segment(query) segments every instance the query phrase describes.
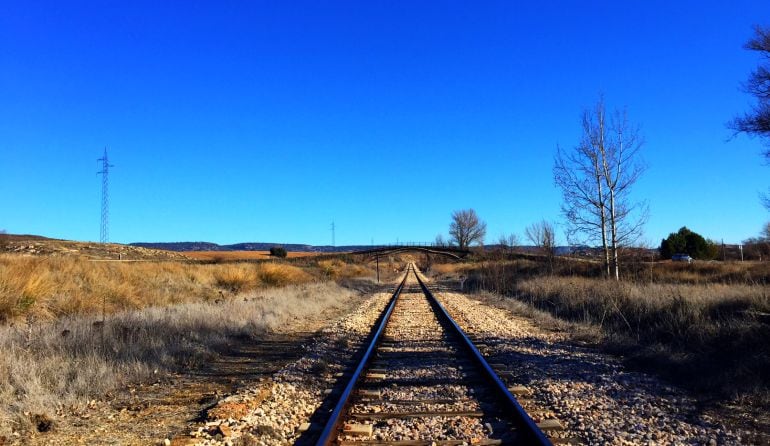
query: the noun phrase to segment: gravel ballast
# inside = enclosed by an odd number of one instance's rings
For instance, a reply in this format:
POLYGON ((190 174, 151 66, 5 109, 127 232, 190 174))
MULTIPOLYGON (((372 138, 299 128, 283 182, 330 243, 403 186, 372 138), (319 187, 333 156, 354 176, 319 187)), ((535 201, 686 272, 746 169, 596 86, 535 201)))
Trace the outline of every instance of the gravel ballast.
POLYGON ((501 363, 516 371, 516 380, 507 384, 524 384, 532 393, 532 401, 523 400, 523 406, 530 412, 541 410, 552 411, 567 429, 575 434, 582 444, 656 445, 670 444, 685 445, 731 445, 742 444, 740 434, 729 431, 717 421, 700 415, 694 400, 682 391, 646 374, 627 371, 619 361, 590 349, 570 344, 566 333, 541 330, 528 319, 514 315, 508 311, 488 306, 463 294, 441 292, 436 295, 463 330, 486 344, 485 355, 490 363, 501 363))

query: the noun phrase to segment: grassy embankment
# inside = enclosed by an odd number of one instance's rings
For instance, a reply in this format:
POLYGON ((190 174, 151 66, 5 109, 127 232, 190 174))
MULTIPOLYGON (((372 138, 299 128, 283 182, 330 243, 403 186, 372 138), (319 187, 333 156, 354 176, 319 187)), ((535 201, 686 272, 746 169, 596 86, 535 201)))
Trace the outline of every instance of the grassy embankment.
POLYGON ((132 382, 158 378, 168 371, 191 370, 202 366, 232 340, 257 339, 260 334, 286 323, 320 315, 325 311, 347 305, 354 293, 329 280, 371 274, 367 268, 334 260, 311 262, 302 267, 280 263, 235 263, 206 265, 171 262, 106 263, 72 258, 42 258, 0 255, 0 370, 0 399, 6 402, 0 408, 0 438, 14 430, 33 429, 35 414, 55 418, 57 413, 81 406, 91 399, 132 382))
POLYGON ((548 313, 561 320, 591 326, 601 333, 603 346, 626 357, 630 362, 701 391, 729 396, 750 395, 766 397, 770 388, 770 321, 770 263, 697 263, 690 265, 666 262, 630 264, 621 283, 602 279, 600 267, 589 262, 559 259, 552 273, 544 262, 531 259, 512 260, 433 266, 434 275, 449 277, 463 275, 468 277, 466 284, 470 289, 493 291, 548 313))
POLYGON ((50 320, 69 315, 110 313, 153 306, 165 306, 191 302, 212 301, 259 288, 309 283, 315 281, 351 277, 372 276, 371 270, 360 265, 353 265, 337 260, 308 261, 303 266, 277 262, 204 264, 177 262, 142 262, 132 263, 110 262, 94 262, 77 258, 55 258, 0 255, 0 324, 29 319, 50 320))

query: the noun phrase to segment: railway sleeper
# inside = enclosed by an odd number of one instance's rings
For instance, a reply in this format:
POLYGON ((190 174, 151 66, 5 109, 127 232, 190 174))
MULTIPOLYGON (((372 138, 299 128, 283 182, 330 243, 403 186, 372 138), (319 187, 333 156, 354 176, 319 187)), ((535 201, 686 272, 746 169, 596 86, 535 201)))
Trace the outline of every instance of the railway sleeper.
MULTIPOLYGON (((364 388, 379 387, 419 387, 426 386, 455 385, 460 384, 457 379, 447 378, 412 378, 392 379, 385 381, 381 378, 376 378, 370 381, 361 381, 360 386, 364 388)), ((477 375, 473 377, 468 377, 460 383, 465 386, 476 386, 484 384, 487 382, 477 375)))
POLYGON ((477 401, 477 399, 464 398, 458 399, 439 398, 427 399, 394 399, 384 400, 377 397, 377 399, 369 399, 361 398, 360 403, 372 402, 381 405, 389 404, 394 405, 402 405, 407 406, 411 405, 434 404, 447 404, 470 403, 477 401))
POLYGON ((357 419, 375 420, 378 419, 399 419, 418 418, 441 417, 457 417, 480 418, 488 415, 484 412, 480 411, 410 411, 408 412, 390 412, 368 413, 353 413, 348 415, 349 417, 357 419))
MULTIPOLYGON (((392 441, 374 440, 350 441, 343 440, 338 443, 341 446, 434 446, 458 446, 468 444, 470 441, 464 440, 396 440, 392 441)), ((470 442, 473 446, 493 446, 502 445, 502 440, 496 439, 478 439, 480 440, 470 442)))

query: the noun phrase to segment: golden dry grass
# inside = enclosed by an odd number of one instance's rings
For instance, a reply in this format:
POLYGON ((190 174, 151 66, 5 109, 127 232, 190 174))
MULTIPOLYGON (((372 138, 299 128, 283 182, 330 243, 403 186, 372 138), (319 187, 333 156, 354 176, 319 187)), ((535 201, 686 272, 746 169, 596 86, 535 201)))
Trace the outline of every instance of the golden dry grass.
POLYGON ((277 286, 306 283, 315 279, 312 274, 299 267, 278 262, 210 264, 193 264, 182 262, 94 262, 80 258, 54 258, 0 255, 0 322, 28 317, 52 319, 60 316, 104 311, 108 313, 124 310, 216 299, 225 294, 237 293, 265 286, 277 286))
POLYGON ((347 263, 339 259, 332 259, 328 260, 320 260, 317 264, 324 276, 334 280, 358 277, 364 276, 373 274, 372 273, 371 269, 359 264, 347 263))
MULTIPOLYGON (((0 442, 14 431, 24 432, 25 438, 35 427, 32 418, 35 413, 52 417, 64 407, 74 410, 85 405, 88 401, 137 381, 154 381, 167 373, 200 370, 219 352, 236 342, 257 342, 263 332, 277 330, 304 330, 304 320, 323 318, 331 312, 343 311, 356 303, 355 293, 330 282, 261 289, 210 302, 187 303, 119 312, 108 316, 97 331, 93 324, 100 317, 88 316, 64 317, 51 321, 0 326, 0 394, 0 442)), ((297 272, 289 269, 286 276, 278 264, 265 270, 284 279, 297 279, 297 272)))
POLYGON ((605 345, 646 368, 655 370, 681 383, 712 391, 743 393, 761 393, 770 388, 770 288, 767 284, 768 262, 701 262, 691 265, 664 262, 640 264, 621 282, 603 279, 592 263, 558 261, 552 275, 547 265, 528 259, 499 262, 489 261, 473 264, 465 284, 469 289, 494 291, 547 312, 560 319, 596 327, 607 337, 605 345))

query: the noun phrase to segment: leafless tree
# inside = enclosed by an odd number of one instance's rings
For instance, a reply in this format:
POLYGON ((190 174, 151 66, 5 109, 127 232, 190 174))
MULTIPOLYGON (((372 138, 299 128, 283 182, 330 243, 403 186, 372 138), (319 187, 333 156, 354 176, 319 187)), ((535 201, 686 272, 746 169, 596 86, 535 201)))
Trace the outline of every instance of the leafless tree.
POLYGON ((435 239, 433 244, 437 247, 444 247, 448 246, 448 244, 445 240, 442 234, 438 234, 435 239))
MULTIPOLYGON (((728 125, 737 132, 743 132, 765 138, 767 143, 770 142, 770 121, 770 30, 757 26, 755 30, 755 36, 744 45, 745 49, 759 53, 765 62, 750 74, 748 81, 744 83, 743 87, 746 92, 754 96, 758 101, 751 112, 735 118, 728 125)), ((770 146, 763 154, 770 160, 770 146)))
POLYGON ((452 214, 452 221, 450 225, 449 233, 452 241, 456 243, 459 248, 463 249, 467 249, 471 244, 475 243, 480 245, 483 244, 486 233, 486 223, 480 220, 473 209, 454 211, 452 214))
POLYGON ((556 243, 555 236, 555 230, 553 224, 545 220, 529 225, 525 230, 525 236, 532 244, 536 246, 541 253, 547 258, 551 272, 553 272, 553 260, 555 256, 556 243))
POLYGON ((770 254, 770 221, 762 227, 759 236, 750 238, 743 241, 745 248, 746 256, 749 258, 757 258, 758 260, 767 259, 770 254))
POLYGON ((511 252, 512 252, 515 247, 518 246, 519 242, 518 236, 512 233, 508 235, 502 234, 499 236, 498 243, 502 249, 506 249, 511 252))
POLYGON ((641 234, 641 229, 647 218, 647 205, 642 202, 632 202, 630 198, 631 189, 646 169, 640 158, 640 151, 643 144, 638 128, 630 125, 625 111, 616 111, 608 118, 604 103, 601 98, 593 110, 585 110, 582 120, 583 134, 580 143, 571 151, 565 152, 558 147, 554 165, 555 184, 561 189, 564 200, 562 211, 568 223, 568 238, 572 240, 581 234, 587 242, 601 241, 604 257, 604 270, 607 275, 619 280, 619 249, 635 242, 641 234))
MULTIPOLYGON (((766 144, 766 149, 763 153, 766 163, 770 164, 770 28, 764 28, 760 26, 755 26, 755 35, 743 47, 748 50, 753 51, 761 55, 764 63, 759 65, 750 75, 748 80, 743 85, 744 90, 756 98, 757 102, 750 112, 735 118, 727 125, 737 133, 746 133, 750 135, 759 136, 766 144)), ((770 209, 770 195, 763 195, 763 202, 766 208, 770 209)))
POLYGON ((604 258, 604 270, 608 277, 610 273, 610 258, 608 238, 606 200, 601 168, 601 153, 598 146, 604 143, 601 139, 606 132, 603 127, 605 123, 603 105, 595 111, 600 117, 597 121, 587 109, 583 114, 582 121, 583 133, 580 143, 571 151, 564 151, 558 146, 554 164, 554 179, 557 186, 561 189, 563 197, 562 210, 567 222, 566 233, 568 240, 575 241, 582 235, 587 243, 601 242, 604 258))

